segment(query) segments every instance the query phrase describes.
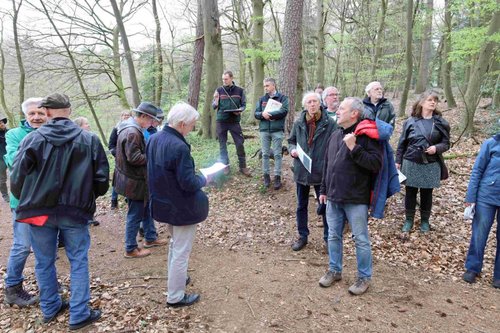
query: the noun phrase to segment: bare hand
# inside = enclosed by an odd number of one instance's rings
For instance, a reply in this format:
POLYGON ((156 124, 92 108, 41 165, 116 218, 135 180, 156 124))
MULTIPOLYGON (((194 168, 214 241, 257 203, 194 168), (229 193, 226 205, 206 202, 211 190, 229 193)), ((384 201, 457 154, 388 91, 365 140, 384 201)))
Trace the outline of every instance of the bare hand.
POLYGON ((326 204, 327 198, 327 196, 325 195, 320 195, 319 198, 319 203, 322 204, 326 204))
POLYGON ((356 144, 356 137, 354 134, 350 133, 344 136, 343 140, 348 148, 348 149, 352 151, 356 144))
POLYGON ((395 165, 398 171, 399 169, 400 171, 401 165, 402 164, 397 163, 395 165))
POLYGON ((239 116, 241 115, 241 112, 233 112, 234 115, 239 116))
POLYGON ((430 155, 434 155, 436 152, 436 148, 434 145, 429 147, 425 150, 425 154, 426 153, 430 155))
POLYGON ((262 114, 263 118, 267 120, 269 120, 271 116, 270 115, 267 111, 264 111, 262 114))
POLYGON ((468 207, 472 205, 473 203, 466 202, 464 203, 466 207, 468 207))
POLYGON ((293 149, 290 153, 291 156, 295 158, 299 157, 298 156, 297 151, 296 149, 293 149))

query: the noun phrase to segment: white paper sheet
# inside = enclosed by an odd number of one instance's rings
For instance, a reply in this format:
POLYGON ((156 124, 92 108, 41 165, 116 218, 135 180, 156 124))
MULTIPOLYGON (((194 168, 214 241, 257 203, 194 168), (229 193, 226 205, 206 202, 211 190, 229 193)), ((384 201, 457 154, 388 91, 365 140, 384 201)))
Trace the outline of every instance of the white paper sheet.
POLYGON ((312 167, 312 161, 310 157, 306 154, 298 143, 297 143, 296 147, 299 160, 300 160, 308 172, 311 173, 312 167))
POLYGON ((400 183, 404 182, 407 178, 400 170, 397 170, 398 172, 399 183, 400 183))
POLYGON ((209 175, 212 175, 219 172, 223 170, 228 166, 220 162, 217 162, 211 166, 207 168, 201 168, 200 171, 206 179, 209 175))

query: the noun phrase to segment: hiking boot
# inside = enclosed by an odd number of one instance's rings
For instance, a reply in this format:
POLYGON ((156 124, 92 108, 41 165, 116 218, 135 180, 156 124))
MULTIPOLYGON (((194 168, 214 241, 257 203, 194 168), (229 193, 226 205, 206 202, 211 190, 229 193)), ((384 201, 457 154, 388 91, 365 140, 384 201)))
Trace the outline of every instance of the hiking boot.
POLYGON ((199 301, 200 297, 200 295, 198 294, 185 294, 182 300, 178 302, 174 303, 167 303, 168 306, 171 307, 175 308, 189 306, 199 301))
POLYGON ((111 209, 114 210, 118 208, 118 201, 116 200, 111 200, 111 209))
POLYGON ((410 232, 413 227, 414 221, 415 211, 410 210, 406 210, 405 214, 406 216, 406 218, 404 224, 402 228, 402 232, 406 233, 410 232))
POLYGON ((307 238, 301 237, 300 237, 291 245, 293 251, 299 251, 304 248, 307 243, 307 238))
POLYGON ((69 308, 69 302, 64 300, 62 300, 61 306, 59 310, 52 316, 50 317, 44 317, 43 320, 44 323, 48 323, 52 322, 55 318, 62 314, 65 310, 69 308))
POLYGON ((69 327, 70 330, 76 330, 82 328, 91 324, 101 318, 101 311, 97 309, 97 310, 92 309, 91 308, 89 317, 85 320, 81 322, 74 324, 70 324, 69 327))
POLYGON ((476 282, 476 278, 478 275, 477 273, 469 270, 468 270, 463 274, 462 278, 464 281, 471 284, 476 282))
POLYGON ((242 168, 241 167, 239 171, 241 171, 239 172, 246 176, 249 177, 253 176, 252 175, 250 169, 246 167, 242 168))
POLYGON ((429 232, 430 231, 430 227, 429 220, 431 212, 429 211, 421 211, 421 218, 420 231, 423 233, 429 232))
POLYGON ((146 249, 136 248, 133 251, 125 253, 124 257, 129 259, 132 258, 142 258, 147 256, 151 254, 151 251, 146 249))
POLYGON ((23 288, 22 283, 16 285, 11 287, 6 287, 4 299, 4 303, 10 306, 16 305, 22 308, 23 307, 31 306, 39 301, 38 297, 30 294, 23 288))
POLYGON ((281 180, 281 176, 277 175, 276 175, 274 179, 274 190, 279 190, 282 186, 281 180))
POLYGON ((149 248, 163 246, 168 244, 168 240, 161 240, 157 239, 151 242, 146 241, 144 244, 144 248, 149 248))
POLYGON ((330 271, 330 269, 319 281, 319 285, 324 288, 330 287, 334 282, 339 281, 342 279, 341 272, 334 271, 330 271))
POLYGON ((263 177, 264 182, 264 186, 265 188, 269 188, 270 186, 271 178, 270 180, 270 175, 268 174, 264 174, 263 177))
POLYGON ((349 287, 348 291, 353 295, 360 295, 366 292, 366 291, 369 287, 370 283, 370 279, 368 278, 358 278, 356 282, 352 285, 349 287))

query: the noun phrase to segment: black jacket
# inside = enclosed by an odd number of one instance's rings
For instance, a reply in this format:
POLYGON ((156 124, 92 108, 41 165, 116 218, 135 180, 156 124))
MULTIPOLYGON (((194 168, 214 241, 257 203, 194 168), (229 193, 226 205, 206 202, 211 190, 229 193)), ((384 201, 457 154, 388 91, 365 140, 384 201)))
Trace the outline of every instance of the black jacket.
POLYGON ((364 135, 357 136, 355 148, 351 152, 343 141, 344 135, 354 132, 358 123, 346 129, 341 128, 335 131, 331 136, 325 154, 325 158, 323 170, 323 180, 320 190, 320 194, 327 195, 327 199, 333 202, 347 204, 370 204, 370 194, 376 174, 381 169, 382 165, 383 147, 381 143, 364 135))
POLYGON ((396 163, 401 164, 403 159, 409 160, 420 164, 438 162, 440 154, 441 154, 450 148, 449 139, 450 127, 447 121, 440 116, 436 115, 432 117, 434 124, 431 136, 429 142, 422 130, 423 126, 418 125, 418 122, 422 120, 422 118, 410 117, 405 121, 396 153, 396 163), (423 152, 431 145, 436 145, 436 154, 432 155, 423 152))
POLYGON ((96 208, 95 201, 96 197, 103 195, 107 192, 109 185, 109 167, 105 152, 97 136, 80 128, 70 120, 65 118, 55 118, 43 126, 26 136, 20 145, 17 156, 14 161, 10 180, 12 194, 20 200, 16 212, 18 220, 41 215, 63 214, 81 218, 83 222, 92 218, 96 208))
POLYGON ((6 134, 8 130, 0 130, 0 163, 3 163, 3 157, 6 153, 6 134))
POLYGON ((385 122, 390 124, 394 129, 395 123, 395 116, 394 108, 390 101, 383 97, 376 106, 372 103, 369 97, 366 97, 363 101, 365 107, 364 110, 363 117, 366 119, 374 120, 377 118, 385 122))
POLYGON ((118 125, 113 128, 109 138, 108 147, 108 148, 113 156, 116 157, 116 149, 118 137, 118 125))

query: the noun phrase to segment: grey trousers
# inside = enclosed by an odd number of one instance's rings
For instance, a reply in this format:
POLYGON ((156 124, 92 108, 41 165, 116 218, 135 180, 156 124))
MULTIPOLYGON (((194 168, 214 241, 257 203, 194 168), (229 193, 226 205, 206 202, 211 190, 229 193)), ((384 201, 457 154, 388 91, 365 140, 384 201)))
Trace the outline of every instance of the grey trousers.
POLYGON ((168 255, 168 279, 167 284, 168 290, 167 303, 176 303, 182 300, 185 294, 188 265, 190 255, 195 237, 197 225, 179 226, 175 226, 168 224, 168 229, 171 236, 168 255))

